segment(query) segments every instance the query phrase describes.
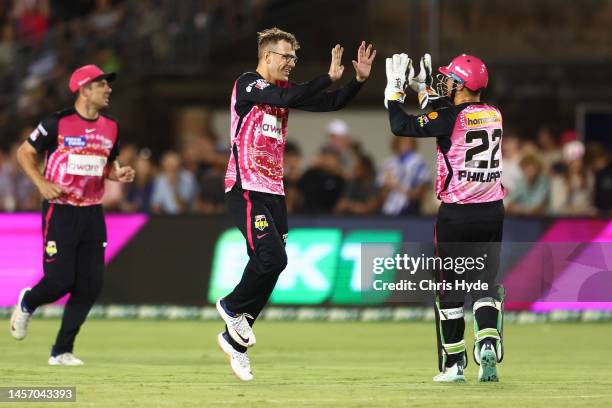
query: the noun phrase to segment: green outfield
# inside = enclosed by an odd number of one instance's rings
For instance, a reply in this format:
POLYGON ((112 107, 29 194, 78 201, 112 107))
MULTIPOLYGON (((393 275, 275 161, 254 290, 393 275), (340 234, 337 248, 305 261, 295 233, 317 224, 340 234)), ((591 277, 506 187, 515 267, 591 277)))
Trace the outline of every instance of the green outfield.
MULTIPOLYGON (((477 366, 470 362, 466 372, 467 384, 435 384, 430 380, 435 373, 434 345, 434 327, 432 323, 260 322, 256 327, 258 343, 250 353, 255 379, 249 383, 241 383, 231 373, 224 356, 216 349, 215 336, 222 324, 214 322, 184 321, 93 320, 84 325, 75 353, 87 363, 84 367, 50 367, 46 365, 49 347, 59 322, 55 320, 34 319, 28 338, 21 343, 13 340, 8 331, 8 319, 0 321, 4 329, 0 342, 0 386, 77 386, 77 403, 20 404, 15 406, 144 407, 298 407, 303 406, 326 407, 480 407, 575 407, 612 406, 612 357, 610 347, 612 325, 601 323, 513 324, 506 327, 507 355, 501 367, 501 383, 480 383, 476 381, 477 366)), ((0 403, 0 408, 12 404, 0 403)))

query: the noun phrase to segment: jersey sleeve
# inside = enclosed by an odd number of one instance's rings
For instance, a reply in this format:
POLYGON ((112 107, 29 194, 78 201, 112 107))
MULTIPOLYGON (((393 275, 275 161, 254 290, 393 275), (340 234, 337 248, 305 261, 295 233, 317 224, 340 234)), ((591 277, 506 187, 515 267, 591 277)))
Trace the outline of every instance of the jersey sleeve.
POLYGON ((41 154, 57 145, 58 133, 58 125, 59 119, 56 113, 39 123, 34 131, 30 135, 27 140, 33 146, 37 153, 41 154))
POLYGON ((108 159, 108 163, 111 163, 117 159, 120 153, 120 142, 118 138, 117 138, 114 143, 109 155, 108 159))
POLYGON ((237 103, 243 102, 258 103, 285 108, 291 108, 296 107, 300 103, 331 85, 331 78, 326 74, 304 83, 292 83, 290 87, 283 87, 270 83, 255 73, 248 73, 241 76, 238 80, 236 86, 236 99, 237 103))
POLYGON ((452 103, 449 97, 445 97, 437 96, 439 97, 431 98, 429 100, 429 104, 431 108, 435 110, 447 107, 452 107, 452 103))
POLYGON ((361 88, 363 84, 354 78, 341 88, 333 91, 328 91, 320 92, 315 95, 310 97, 299 103, 294 107, 301 110, 317 112, 326 112, 339 110, 345 107, 356 95, 361 88))
POLYGON ((420 137, 450 137, 457 117, 457 112, 450 107, 446 107, 435 110, 429 113, 418 115, 410 115, 403 111, 399 102, 389 101, 388 103, 389 119, 392 133, 397 136, 420 137))

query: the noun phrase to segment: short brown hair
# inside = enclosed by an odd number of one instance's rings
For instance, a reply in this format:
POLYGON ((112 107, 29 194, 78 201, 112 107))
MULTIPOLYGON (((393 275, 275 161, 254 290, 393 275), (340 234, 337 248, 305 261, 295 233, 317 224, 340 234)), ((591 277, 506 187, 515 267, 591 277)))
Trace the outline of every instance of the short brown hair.
POLYGON ((297 51, 300 47, 300 46, 296 38, 293 34, 284 31, 276 27, 266 29, 258 33, 258 57, 261 58, 263 54, 265 47, 271 44, 275 44, 282 40, 286 41, 291 44, 294 51, 297 51))

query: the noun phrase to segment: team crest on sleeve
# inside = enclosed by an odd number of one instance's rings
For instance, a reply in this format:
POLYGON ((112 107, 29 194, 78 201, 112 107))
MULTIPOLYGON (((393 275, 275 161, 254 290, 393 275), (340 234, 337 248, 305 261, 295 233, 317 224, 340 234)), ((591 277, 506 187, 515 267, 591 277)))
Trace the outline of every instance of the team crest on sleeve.
POLYGON ((255 228, 261 231, 262 231, 269 226, 269 225, 265 216, 266 215, 256 215, 255 218, 255 228))
POLYGON ((269 86, 270 84, 266 81, 263 79, 259 79, 251 83, 246 87, 246 91, 249 92, 251 92, 252 88, 254 87, 260 90, 262 90, 269 86))
POLYGON ((433 120, 437 119, 439 115, 438 112, 433 111, 429 113, 428 112, 427 117, 432 120, 433 120))
POLYGON ((426 114, 424 114, 417 117, 417 121, 420 127, 424 127, 428 122, 429 124, 429 120, 426 114))
POLYGON ((57 251, 57 246, 55 241, 48 241, 46 247, 45 251, 48 256, 53 256, 57 254, 58 250, 57 251))

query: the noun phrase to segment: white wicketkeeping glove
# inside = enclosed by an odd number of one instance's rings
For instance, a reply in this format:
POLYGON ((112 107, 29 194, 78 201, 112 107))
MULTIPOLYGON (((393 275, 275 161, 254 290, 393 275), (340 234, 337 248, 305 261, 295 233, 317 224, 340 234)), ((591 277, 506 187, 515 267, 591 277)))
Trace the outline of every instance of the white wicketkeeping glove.
POLYGON ((419 107, 424 110, 431 100, 439 98, 432 86, 433 82, 433 78, 431 74, 432 70, 431 55, 427 53, 420 59, 420 73, 416 76, 412 75, 409 81, 409 85, 418 95, 419 107))
POLYGON ((385 99, 384 104, 387 109, 388 105, 387 101, 397 101, 403 103, 405 96, 404 90, 406 85, 406 71, 409 66, 412 72, 412 63, 407 54, 403 53, 401 54, 395 54, 390 58, 386 58, 386 67, 387 85, 385 89, 385 99))

